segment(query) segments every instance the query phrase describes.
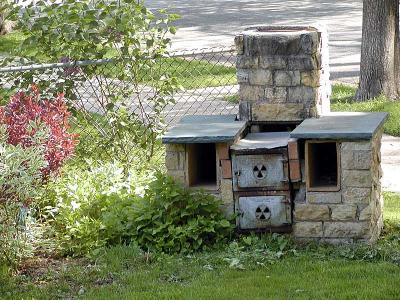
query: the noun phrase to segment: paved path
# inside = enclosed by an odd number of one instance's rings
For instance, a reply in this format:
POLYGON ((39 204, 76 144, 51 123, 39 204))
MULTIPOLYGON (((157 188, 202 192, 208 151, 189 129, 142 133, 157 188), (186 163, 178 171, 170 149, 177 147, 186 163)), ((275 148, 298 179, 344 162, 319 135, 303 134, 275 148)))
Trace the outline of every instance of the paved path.
POLYGON ((362 15, 362 0, 351 1, 335 0, 304 0, 300 1, 294 0, 285 1, 281 0, 156 0, 147 0, 146 5, 151 8, 169 8, 173 11, 178 13, 183 17, 177 23, 178 31, 173 41, 173 47, 177 49, 206 47, 232 44, 234 35, 250 25, 261 24, 281 25, 286 24, 290 25, 307 24, 318 22, 327 23, 330 37, 331 75, 332 80, 350 83, 356 82, 359 70, 362 15))

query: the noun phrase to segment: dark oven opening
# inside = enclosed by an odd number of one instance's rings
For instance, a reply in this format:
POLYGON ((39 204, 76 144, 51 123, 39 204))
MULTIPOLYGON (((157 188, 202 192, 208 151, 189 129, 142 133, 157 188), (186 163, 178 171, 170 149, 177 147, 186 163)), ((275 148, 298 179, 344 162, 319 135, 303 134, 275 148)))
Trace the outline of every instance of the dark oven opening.
POLYGON ((214 144, 204 143, 206 144, 190 144, 188 148, 188 167, 189 187, 202 187, 208 189, 217 189, 217 176, 216 153, 216 145, 214 144))
POLYGON ((313 191, 336 191, 340 189, 339 178, 339 164, 337 142, 313 142, 311 141, 307 143, 306 150, 307 185, 308 190, 313 191))

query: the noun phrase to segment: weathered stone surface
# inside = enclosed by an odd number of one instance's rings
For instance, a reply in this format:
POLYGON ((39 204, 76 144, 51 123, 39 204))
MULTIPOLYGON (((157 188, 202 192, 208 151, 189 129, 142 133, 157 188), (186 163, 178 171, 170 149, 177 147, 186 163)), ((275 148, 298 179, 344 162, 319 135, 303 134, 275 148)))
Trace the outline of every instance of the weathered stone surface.
POLYGON ((301 185, 299 189, 295 194, 295 197, 294 202, 297 203, 305 203, 306 199, 306 189, 304 185, 301 185))
POLYGON ((331 210, 331 216, 332 220, 339 221, 344 221, 355 220, 357 211, 357 206, 355 205, 351 205, 341 204, 339 205, 331 205, 329 206, 331 210))
POLYGON ((237 69, 237 81, 239 84, 244 83, 249 83, 249 70, 245 69, 237 69))
POLYGON ((220 161, 221 165, 221 177, 225 179, 231 179, 232 177, 232 167, 231 160, 222 160, 220 161))
POLYGON ((175 181, 180 183, 182 184, 186 184, 185 170, 168 170, 167 172, 169 176, 171 176, 175 181))
POLYGON ((293 227, 293 233, 295 237, 322 237, 323 233, 322 222, 296 222, 293 227))
POLYGON ((277 103, 255 102, 252 107, 252 120, 257 121, 291 121, 302 120, 304 112, 303 110, 304 106, 302 103, 277 103))
POLYGON ((259 63, 259 57, 257 56, 251 56, 237 55, 236 66, 239 69, 248 69, 257 68, 259 63))
POLYGON ((369 229, 369 222, 324 222, 324 236, 329 238, 333 237, 334 238, 360 238, 367 234, 369 229))
POLYGON ((300 204, 296 204, 295 207, 295 220, 298 221, 320 221, 329 220, 330 216, 330 213, 328 205, 324 205, 300 204))
POLYGON ((372 211, 371 208, 372 204, 371 204, 367 206, 361 209, 360 208, 359 219, 361 221, 366 221, 371 220, 372 215, 372 211))
POLYGON ((320 70, 313 70, 313 71, 309 71, 301 72, 301 84, 305 86, 312 87, 317 87, 321 86, 320 70))
POLYGON ((317 89, 315 88, 303 86, 298 86, 296 87, 289 87, 288 90, 288 101, 291 102, 303 102, 316 101, 317 97, 317 89))
POLYGON ((226 204, 233 204, 234 202, 233 193, 233 189, 232 180, 230 179, 221 179, 220 184, 220 195, 223 203, 226 204))
POLYGON ((185 154, 184 152, 166 152, 165 162, 166 164, 166 168, 169 170, 184 170, 185 154))
POLYGON ((342 144, 341 148, 343 152, 345 151, 364 150, 370 150, 372 149, 372 145, 370 141, 355 141, 353 142, 342 142, 342 144))
POLYGON ((244 52, 244 38, 242 34, 235 36, 234 43, 235 41, 236 51, 238 55, 242 55, 244 52))
POLYGON ((365 204, 369 204, 371 200, 371 188, 369 187, 365 188, 349 187, 345 187, 347 188, 343 188, 343 201, 344 203, 365 204))
POLYGON ((371 187, 372 183, 371 171, 367 170, 342 170, 342 182, 344 187, 371 187))
POLYGON ((330 204, 334 204, 341 203, 342 200, 341 197, 342 196, 340 192, 307 192, 306 197, 308 203, 330 204))
POLYGON ((241 84, 239 88, 239 94, 240 100, 247 101, 257 101, 264 100, 265 96, 265 90, 264 86, 253 86, 245 84, 241 84))
POLYGON ((265 99, 267 102, 274 103, 281 103, 286 102, 287 98, 287 92, 286 88, 282 87, 266 87, 265 90, 265 99))
POLYGON ((260 67, 265 69, 276 70, 285 69, 287 65, 287 61, 285 56, 262 56, 261 58, 260 56, 259 63, 260 67))
POLYGON ((320 69, 321 65, 320 64, 320 59, 321 59, 320 55, 316 55, 312 56, 289 56, 287 59, 287 69, 290 70, 316 70, 320 69))
POLYGON ((280 71, 275 71, 274 80, 275 87, 276 86, 296 86, 300 84, 300 72, 298 71, 288 71, 278 70, 280 71))
POLYGON ((319 241, 322 243, 324 243, 332 245, 346 245, 355 243, 353 238, 324 238, 319 241))
POLYGON ((185 144, 165 144, 166 152, 173 152, 175 151, 180 152, 184 152, 185 150, 185 144))
POLYGON ((249 73, 249 83, 252 85, 273 85, 273 80, 272 73, 270 70, 258 69, 256 70, 251 70, 249 73))
POLYGON ((349 151, 341 150, 342 169, 345 169, 369 170, 371 168, 372 154, 371 150, 347 150, 349 151))

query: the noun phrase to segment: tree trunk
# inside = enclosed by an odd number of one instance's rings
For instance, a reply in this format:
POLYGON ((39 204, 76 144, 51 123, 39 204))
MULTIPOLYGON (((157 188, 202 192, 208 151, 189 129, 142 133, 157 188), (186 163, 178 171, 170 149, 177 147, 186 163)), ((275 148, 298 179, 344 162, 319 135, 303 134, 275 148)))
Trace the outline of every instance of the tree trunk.
POLYGON ((399 65, 400 61, 399 36, 399 0, 363 0, 363 18, 362 39, 360 72, 360 82, 356 97, 357 100, 364 101, 373 98, 382 94, 393 99, 399 97, 399 65))

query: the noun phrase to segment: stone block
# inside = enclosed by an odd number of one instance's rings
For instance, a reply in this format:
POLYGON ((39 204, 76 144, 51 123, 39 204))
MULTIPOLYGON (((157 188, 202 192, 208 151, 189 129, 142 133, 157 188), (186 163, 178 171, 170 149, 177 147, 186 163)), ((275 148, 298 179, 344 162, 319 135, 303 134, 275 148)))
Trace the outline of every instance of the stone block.
POLYGON ((269 70, 262 69, 259 69, 255 70, 251 70, 249 73, 249 83, 252 85, 262 85, 271 86, 273 85, 273 81, 272 72, 269 70))
POLYGON ((324 238, 319 241, 322 243, 333 245, 347 245, 352 244, 354 243, 354 239, 350 238, 324 238))
POLYGON ((314 71, 309 71, 301 72, 301 84, 305 86, 313 87, 317 87, 321 86, 321 82, 320 73, 322 71, 316 70, 312 70, 314 71))
POLYGON ((264 86, 253 86, 245 84, 241 84, 239 87, 239 94, 240 100, 245 101, 257 101, 264 100, 265 94, 265 90, 264 86))
POLYGON ((176 151, 177 152, 184 152, 185 150, 185 144, 165 144, 166 152, 172 152, 176 151))
POLYGON ((331 238, 361 238, 369 232, 369 222, 324 222, 324 237, 331 238))
POLYGON ((220 161, 221 165, 221 177, 224 179, 232 179, 232 169, 231 160, 222 160, 220 161))
POLYGON ((365 207, 361 208, 360 209, 359 216, 359 220, 362 221, 366 221, 371 220, 372 215, 372 211, 371 208, 372 204, 369 205, 365 207))
POLYGON ((288 71, 278 70, 280 71, 275 71, 274 80, 275 87, 276 86, 285 86, 283 87, 290 86, 296 86, 300 84, 300 72, 298 71, 288 71))
POLYGON ((297 56, 289 56, 287 59, 287 69, 290 70, 301 70, 299 71, 308 70, 319 70, 321 67, 321 56, 319 55, 307 56, 299 56, 295 55, 297 56))
POLYGON ((216 146, 217 156, 219 160, 229 160, 230 158, 230 152, 229 154, 230 149, 230 145, 226 143, 217 143, 216 146))
POLYGON ((341 192, 307 192, 306 197, 306 199, 308 203, 322 204, 336 204, 341 203, 342 199, 342 197, 341 192))
POLYGON ((355 220, 357 211, 357 207, 358 206, 354 205, 338 204, 340 205, 331 205, 329 206, 331 210, 331 216, 332 220, 339 221, 346 221, 355 220))
POLYGON ((251 111, 252 103, 251 101, 241 100, 239 104, 239 119, 243 121, 247 121, 251 120, 251 111))
POLYGON ((251 56, 237 55, 236 63, 236 67, 239 69, 250 69, 257 68, 259 63, 259 59, 258 56, 253 57, 251 56))
POLYGON ((309 102, 313 103, 317 100, 318 90, 315 88, 303 86, 299 86, 295 87, 289 87, 288 90, 288 102, 309 102))
POLYGON ((277 70, 286 69, 287 65, 287 61, 285 56, 262 56, 261 58, 260 56, 259 63, 260 67, 264 69, 277 70))
POLYGON ((282 87, 266 87, 265 89, 265 93, 264 98, 267 102, 272 103, 281 103, 286 102, 287 98, 287 92, 286 88, 282 87))
POLYGON ((296 193, 295 191, 295 195, 294 202, 297 203, 305 203, 306 199, 306 190, 305 186, 302 185, 296 193))
POLYGON ((372 145, 370 141, 359 141, 355 142, 342 142, 341 148, 342 152, 346 151, 363 150, 370 150, 372 149, 372 145))
POLYGON ((296 222, 293 227, 293 233, 295 237, 314 237, 318 238, 323 236, 323 231, 322 222, 296 222))
POLYGON ((184 164, 185 156, 184 152, 173 152, 168 151, 166 154, 165 160, 166 168, 169 170, 183 170, 184 168, 184 164))
POLYGON ((330 218, 330 213, 328 205, 308 204, 296 204, 295 206, 295 210, 294 214, 296 222, 297 221, 322 221, 329 220, 330 218))
POLYGON ((246 69, 237 69, 237 81, 239 84, 244 83, 249 83, 249 71, 246 69))
POLYGON ((371 188, 365 188, 349 187, 345 187, 347 188, 343 188, 343 201, 344 203, 363 204, 369 204, 371 200, 371 188))
POLYGON ((296 121, 303 120, 304 112, 304 105, 301 103, 273 103, 259 102, 255 102, 252 106, 252 121, 296 121))
POLYGON ((345 169, 368 170, 371 168, 372 160, 372 151, 370 150, 350 150, 346 151, 342 147, 341 156, 342 164, 341 162, 342 169, 345 169))
POLYGON ((168 170, 167 173, 170 176, 177 182, 185 185, 186 184, 186 180, 185 171, 181 170, 168 170))
POLYGON ((232 204, 232 206, 234 202, 233 193, 233 187, 232 180, 230 179, 221 179, 220 182, 220 195, 223 203, 226 204, 232 204))
POLYGON ((370 170, 342 170, 342 182, 344 187, 371 187, 372 185, 372 178, 370 170))
POLYGON ((240 34, 240 35, 235 36, 234 40, 236 49, 236 52, 238 55, 242 55, 244 52, 244 36, 240 34))

